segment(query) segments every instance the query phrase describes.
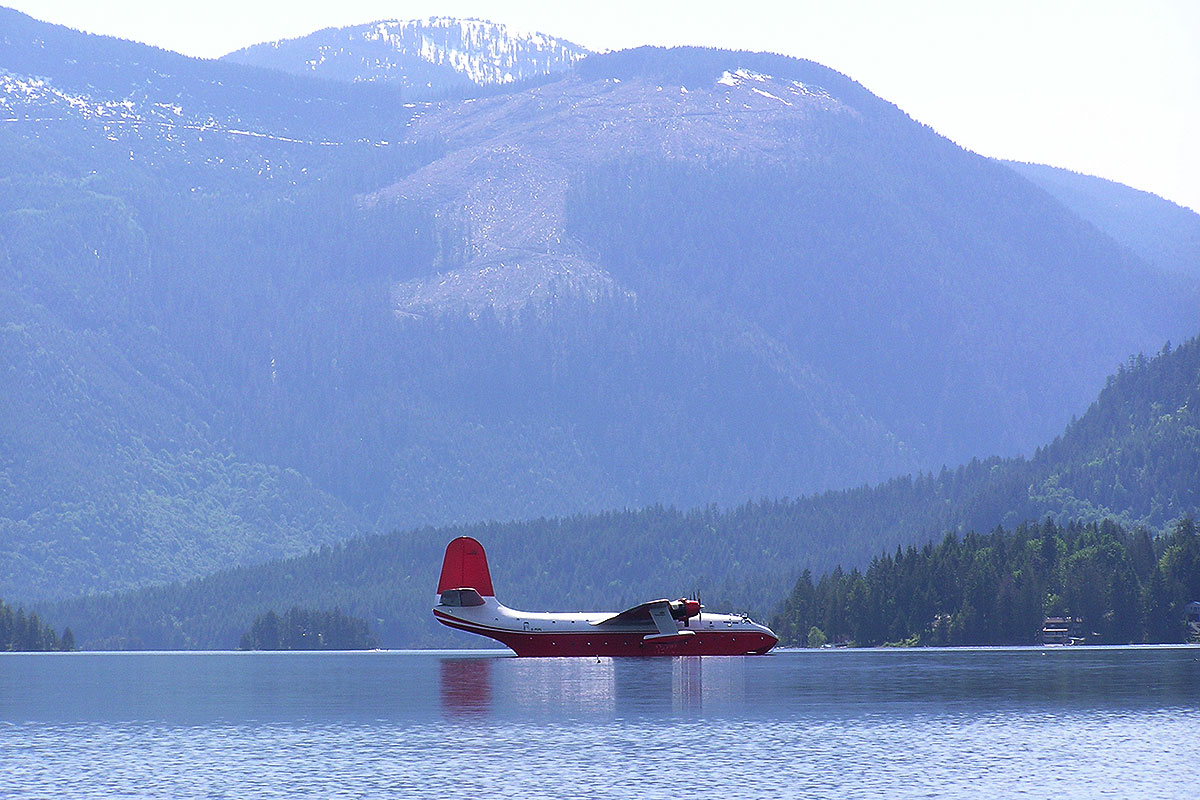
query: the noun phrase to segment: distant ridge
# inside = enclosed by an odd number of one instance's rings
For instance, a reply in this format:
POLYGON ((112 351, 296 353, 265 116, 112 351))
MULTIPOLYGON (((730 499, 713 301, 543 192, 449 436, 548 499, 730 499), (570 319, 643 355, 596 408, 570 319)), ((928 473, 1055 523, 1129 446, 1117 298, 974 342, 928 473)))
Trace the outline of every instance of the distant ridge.
POLYGON ((1200 277, 1200 214, 1157 195, 1102 178, 1052 166, 1006 161, 1007 165, 1045 190, 1069 208, 1148 262, 1171 274, 1191 278, 1200 277))
POLYGON ((541 33, 520 33, 503 24, 484 20, 434 17, 416 20, 387 20, 349 27, 324 29, 300 38, 253 45, 223 56, 223 60, 279 70, 298 75, 310 75, 354 83, 382 83, 400 87, 411 97, 433 96, 469 86, 482 87, 510 84, 565 71, 590 52, 574 43, 541 33))

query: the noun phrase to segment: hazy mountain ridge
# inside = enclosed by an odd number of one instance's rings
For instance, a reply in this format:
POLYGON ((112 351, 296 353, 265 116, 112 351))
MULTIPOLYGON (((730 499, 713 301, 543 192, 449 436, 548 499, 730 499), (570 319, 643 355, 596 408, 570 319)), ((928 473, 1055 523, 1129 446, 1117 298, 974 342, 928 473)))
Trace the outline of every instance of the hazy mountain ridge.
POLYGON ((275 179, 290 184, 310 181, 309 170, 341 150, 384 149, 401 136, 412 111, 396 90, 382 86, 351 86, 299 78, 271 71, 189 57, 127 41, 80 33, 61 26, 45 24, 14 11, 0 8, 5 35, 0 41, 0 113, 6 129, 29 140, 43 141, 81 166, 110 167, 119 158, 135 169, 160 170, 171 180, 202 191, 275 179))
POLYGON ((224 56, 223 60, 269 68, 299 75, 312 75, 353 83, 382 83, 397 86, 410 98, 434 96, 457 89, 508 84, 565 71, 589 52, 573 43, 540 33, 518 33, 504 25, 483 20, 434 17, 422 20, 390 20, 336 29, 327 29, 298 38, 254 45, 224 56))
POLYGON ((1152 194, 1104 179, 1050 166, 1015 162, 1003 162, 1043 188, 1081 216, 1150 263, 1173 275, 1195 278, 1200 272, 1200 214, 1152 194))

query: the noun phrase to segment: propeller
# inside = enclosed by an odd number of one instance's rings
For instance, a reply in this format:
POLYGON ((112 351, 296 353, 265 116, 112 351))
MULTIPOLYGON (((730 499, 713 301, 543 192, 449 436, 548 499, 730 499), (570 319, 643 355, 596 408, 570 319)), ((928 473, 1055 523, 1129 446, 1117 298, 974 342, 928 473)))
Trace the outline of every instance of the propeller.
POLYGON ((694 613, 689 615, 695 617, 698 623, 702 621, 702 614, 703 604, 702 604, 700 592, 698 590, 693 593, 694 600, 688 602, 690 612, 694 607, 694 613))
POLYGON ((672 612, 676 619, 681 619, 685 627, 689 627, 691 617, 700 618, 702 606, 697 595, 697 599, 680 598, 679 600, 672 604, 672 612))

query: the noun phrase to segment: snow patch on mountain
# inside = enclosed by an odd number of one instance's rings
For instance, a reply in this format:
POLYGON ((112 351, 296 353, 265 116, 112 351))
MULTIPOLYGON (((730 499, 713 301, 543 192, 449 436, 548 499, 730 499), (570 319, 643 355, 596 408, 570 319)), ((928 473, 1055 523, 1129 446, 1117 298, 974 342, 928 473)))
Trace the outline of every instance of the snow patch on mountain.
POLYGON ((727 86, 738 86, 747 81, 764 82, 772 80, 772 76, 752 71, 744 68, 740 68, 732 72, 725 70, 722 75, 716 83, 727 86))
POLYGON ((257 45, 226 55, 228 60, 268 67, 298 74, 311 74, 352 82, 382 82, 435 92, 463 84, 482 86, 502 85, 564 71, 590 51, 572 43, 540 32, 523 32, 486 20, 432 17, 418 20, 386 20, 358 26, 320 31, 301 38, 257 45))
MULTIPOLYGON (((397 53, 416 53, 423 60, 431 64, 448 66, 479 86, 511 83, 518 80, 564 69, 587 53, 583 48, 541 33, 519 34, 511 31, 504 25, 481 20, 432 17, 427 20, 379 22, 362 34, 364 40, 385 42, 397 53)), ((380 64, 386 69, 395 68, 390 64, 380 64)))
POLYGON ((94 89, 90 92, 66 91, 47 78, 0 69, 0 129, 35 131, 68 130, 76 126, 86 126, 122 152, 127 152, 130 160, 141 159, 150 165, 201 166, 257 179, 281 179, 294 184, 303 174, 312 149, 348 146, 388 147, 389 141, 361 139, 351 142, 291 135, 268 129, 258 128, 233 115, 214 115, 195 102, 177 101, 177 95, 155 96, 153 87, 138 88, 126 95, 94 89))
POLYGON ((17 75, 0 69, 0 113, 11 121, 26 119, 52 111, 71 112, 85 119, 137 119, 133 102, 129 98, 98 100, 84 94, 63 92, 41 78, 17 75))
MULTIPOLYGON (((782 89, 784 94, 827 100, 833 103, 833 98, 822 88, 808 85, 800 81, 792 81, 779 80, 772 76, 743 68, 732 71, 726 70, 716 81, 717 85, 732 88, 745 87, 753 83, 765 85, 769 84, 782 89)), ((785 98, 758 86, 750 86, 751 91, 761 96, 789 105, 794 104, 785 98)))

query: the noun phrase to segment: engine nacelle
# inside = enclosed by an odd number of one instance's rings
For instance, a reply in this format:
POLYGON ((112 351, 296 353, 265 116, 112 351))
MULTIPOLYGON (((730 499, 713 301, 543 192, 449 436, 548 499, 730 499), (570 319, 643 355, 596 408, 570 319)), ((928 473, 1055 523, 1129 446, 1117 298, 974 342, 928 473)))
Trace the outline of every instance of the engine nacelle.
POLYGON ((681 598, 678 600, 669 602, 671 615, 675 620, 687 620, 698 615, 703 607, 698 600, 681 598))

